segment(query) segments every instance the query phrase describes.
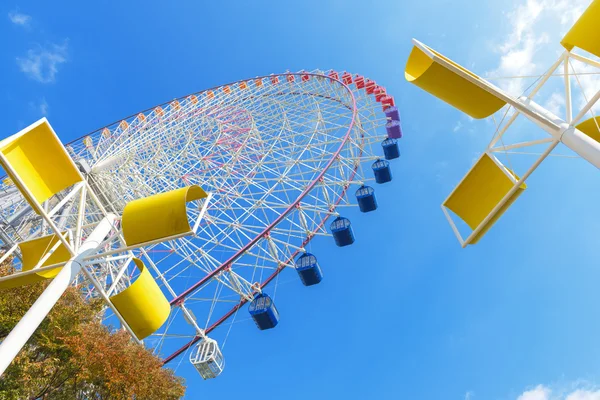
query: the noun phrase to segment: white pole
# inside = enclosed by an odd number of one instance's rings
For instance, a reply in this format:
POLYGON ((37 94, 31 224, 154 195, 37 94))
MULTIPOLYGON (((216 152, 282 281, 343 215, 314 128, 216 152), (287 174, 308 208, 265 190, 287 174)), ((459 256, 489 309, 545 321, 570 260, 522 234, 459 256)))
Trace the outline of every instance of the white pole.
POLYGON ((572 124, 576 125, 595 104, 599 99, 600 101, 600 91, 599 89, 596 93, 588 103, 582 108, 577 116, 573 119, 572 124))
POLYGON ((600 68, 600 62, 588 58, 577 54, 575 53, 569 53, 569 55, 570 57, 587 64, 595 67, 600 68))
POLYGON ((595 166, 600 169, 600 143, 574 127, 571 126, 562 133, 561 142, 571 149, 584 159, 588 161, 595 166))
POLYGON ((569 62, 570 64, 569 56, 567 52, 564 61, 564 76, 565 94, 566 116, 566 122, 571 125, 572 119, 572 100, 570 80, 571 80, 570 75, 569 62))
MULTIPOLYGON (((571 125, 570 125, 536 103, 529 99, 522 98, 523 103, 533 111, 543 116, 549 120, 554 124, 559 126, 560 130, 554 130, 549 126, 541 126, 554 137, 561 141, 566 146, 572 150, 584 159, 600 169, 600 143, 596 141, 571 125)), ((572 123, 575 124, 580 116, 574 118, 572 123)), ((593 104, 597 99, 595 98, 587 104, 593 104)), ((538 123, 537 119, 531 119, 533 122, 538 123)), ((597 97, 600 98, 600 91, 598 91, 597 97)))
POLYGON ((548 143, 554 141, 555 139, 551 137, 548 138, 531 141, 518 143, 510 145, 507 145, 496 147, 489 149, 489 151, 494 152, 504 152, 510 150, 517 149, 525 147, 535 146, 535 145, 548 143))
MULTIPOLYGON (((560 64, 567 56, 569 52, 564 52, 559 58, 549 69, 543 77, 532 90, 527 97, 532 99, 549 79, 560 65, 560 64)), ((506 123, 503 127, 493 139, 489 145, 488 144, 488 149, 492 149, 508 128, 516 119, 520 113, 517 110, 506 123)))
POLYGON ((113 227, 117 217, 113 214, 109 214, 101 221, 79 249, 77 254, 68 262, 65 265, 15 327, 0 345, 0 376, 1 376, 56 303, 78 274, 82 267, 82 260, 85 256, 98 250, 99 245, 114 227, 113 227))

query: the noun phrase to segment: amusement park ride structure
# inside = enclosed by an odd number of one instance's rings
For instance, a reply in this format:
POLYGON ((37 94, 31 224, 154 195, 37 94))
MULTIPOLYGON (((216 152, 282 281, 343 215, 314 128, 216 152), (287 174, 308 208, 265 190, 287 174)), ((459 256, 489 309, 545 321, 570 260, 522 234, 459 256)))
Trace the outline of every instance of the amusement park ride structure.
POLYGON ((249 302, 249 314, 260 330, 274 328, 280 320, 274 301, 264 290, 285 269, 294 269, 305 286, 317 285, 324 276, 315 256, 306 251, 307 244, 316 236, 333 236, 338 247, 352 244, 355 238, 350 221, 337 212, 357 203, 363 213, 374 211, 378 207, 371 181, 381 184, 392 180, 390 161, 399 157, 400 117, 393 98, 374 81, 345 72, 302 71, 253 78, 199 92, 136 114, 64 146, 45 118, 0 142, 0 161, 8 176, 0 186, 0 236, 4 250, 0 262, 13 261, 19 272, 0 278, 0 290, 50 280, 47 288, 0 346, 0 375, 5 370, 69 285, 77 285, 86 297, 101 297, 106 303, 106 324, 119 326, 168 362, 185 353, 204 379, 217 377, 224 369, 224 356, 212 332, 249 302), (356 185, 356 203, 347 195, 351 185, 356 185), (362 169, 365 162, 373 163, 368 173, 362 169), (329 232, 324 225, 332 217, 329 232))
POLYGON ((600 68, 600 60, 573 52, 575 47, 600 57, 600 30, 597 25, 600 20, 600 0, 594 0, 583 14, 561 41, 565 51, 532 88, 529 94, 516 98, 418 41, 413 39, 414 45, 406 66, 405 77, 410 82, 476 119, 489 117, 503 109, 505 118, 512 108, 513 114, 497 130, 486 150, 467 174, 442 204, 442 209, 462 247, 476 243, 526 188, 525 181, 558 144, 562 143, 583 159, 600 169, 600 117, 594 117, 593 108, 600 98, 600 87, 574 117, 571 86, 573 77, 578 81, 578 74, 572 69, 571 60, 576 60, 589 66, 600 68), (561 119, 532 100, 561 66, 564 77, 565 117, 561 119), (548 144, 540 156, 520 178, 496 159, 496 154, 516 149, 544 144, 548 144), (505 145, 502 137, 519 115, 523 115, 549 134, 549 138, 505 145), (449 211, 451 211, 470 227, 471 231, 464 239, 449 211))
MULTIPOLYGON (((371 182, 384 184, 392 180, 391 161, 399 157, 398 139, 402 137, 398 110, 385 88, 358 74, 318 71, 276 74, 239 81, 186 96, 139 113, 63 146, 46 118, 0 142, 0 162, 8 176, 0 185, 0 238, 4 250, 0 262, 13 261, 19 272, 0 278, 0 290, 50 280, 47 288, 0 346, 0 370, 2 374, 69 285, 77 285, 86 297, 102 298, 106 304, 106 324, 118 325, 168 363, 186 352, 203 379, 218 377, 225 365, 222 350, 214 335, 230 333, 214 330, 235 315, 247 302, 250 315, 260 330, 276 327, 280 317, 274 298, 265 292, 267 285, 277 285, 279 273, 292 268, 304 286, 318 284, 324 277, 315 255, 306 252, 308 243, 317 236, 332 236, 339 247, 356 241, 350 220, 339 214, 345 207, 358 205, 361 212, 371 212, 379 208, 371 182), (355 200, 349 197, 350 186, 356 185, 355 200)), ((600 118, 584 119, 600 98, 600 89, 573 118, 570 77, 578 77, 569 66, 572 59, 600 69, 600 61, 571 51, 576 47, 600 57, 600 0, 595 0, 561 41, 566 50, 526 96, 515 98, 416 40, 406 67, 406 79, 476 119, 488 117, 503 109, 515 111, 498 130, 485 152, 441 206, 462 246, 476 243, 525 189, 525 180, 560 142, 600 169, 600 118), (562 64, 564 73, 566 112, 562 119, 535 103, 532 99, 562 64), (548 147, 520 178, 500 162, 495 154, 538 144, 548 147), (504 134, 521 113, 551 136, 540 140, 497 146, 504 134), (470 227, 472 231, 463 239, 450 211, 470 227)))

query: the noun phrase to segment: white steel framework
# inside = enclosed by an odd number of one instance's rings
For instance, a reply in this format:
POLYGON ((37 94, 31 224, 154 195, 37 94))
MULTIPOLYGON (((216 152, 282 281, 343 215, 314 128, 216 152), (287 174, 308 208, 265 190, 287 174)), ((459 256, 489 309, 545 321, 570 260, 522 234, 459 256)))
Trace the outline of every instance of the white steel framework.
MULTIPOLYGON (((292 267, 294 259, 314 236, 329 236, 324 222, 355 202, 348 195, 351 185, 358 187, 372 180, 370 168, 363 172, 363 164, 381 157, 380 142, 387 137, 384 127, 386 120, 380 103, 362 90, 317 70, 312 72, 287 73, 240 81, 187 96, 145 111, 107 126, 67 145, 67 150, 85 176, 85 184, 74 185, 66 195, 56 195, 43 205, 57 231, 69 227, 68 234, 88 273, 75 279, 87 296, 108 296, 126 288, 135 276, 134 256, 143 260, 171 302, 172 312, 162 328, 143 342, 168 362, 216 328, 287 267, 292 267), (119 216, 129 201, 188 185, 200 185, 211 196, 198 206, 189 209, 189 218, 194 222, 194 235, 147 243, 141 248, 125 246, 120 232, 114 231, 95 248, 100 252, 86 256, 84 239, 109 212, 119 216)), ((35 214, 8 178, 0 186, 0 237, 6 252, 3 257, 21 257, 15 243, 50 231, 48 221, 35 214)), ((108 309, 106 319, 111 324, 117 323, 114 313, 108 309)))
MULTIPOLYGON (((600 62, 572 51, 564 51, 546 72, 540 76, 528 92, 517 98, 513 97, 489 82, 465 70, 437 53, 413 38, 413 44, 426 54, 433 60, 466 81, 480 88, 505 102, 506 106, 499 111, 503 116, 485 152, 492 155, 511 154, 511 150, 548 144, 542 152, 532 152, 538 157, 514 184, 512 188, 480 224, 464 238, 461 233, 445 204, 454 192, 454 190, 442 204, 443 212, 462 247, 472 243, 498 212, 506 206, 514 194, 542 162, 547 158, 561 142, 580 157, 600 169, 600 142, 578 129, 577 125, 585 119, 593 119, 599 132, 600 130, 594 108, 600 97, 600 88, 594 88, 595 94, 590 98, 585 98, 585 92, 590 89, 582 86, 579 80, 579 75, 575 70, 572 60, 581 63, 588 67, 600 68, 600 62), (542 88, 558 70, 563 78, 565 106, 564 117, 559 117, 535 102, 533 100, 542 88), (551 136, 547 138, 505 145, 503 139, 506 133, 521 114, 551 136), (574 80, 586 102, 573 118, 573 107, 572 84, 574 80)), ((598 70, 592 74, 600 74, 598 70)), ((517 79, 523 77, 511 77, 517 79)))

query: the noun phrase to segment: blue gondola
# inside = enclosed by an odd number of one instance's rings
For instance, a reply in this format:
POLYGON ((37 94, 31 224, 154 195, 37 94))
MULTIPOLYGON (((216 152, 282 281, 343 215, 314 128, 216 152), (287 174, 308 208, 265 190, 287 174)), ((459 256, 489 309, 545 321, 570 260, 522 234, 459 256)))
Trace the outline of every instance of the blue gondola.
POLYGON ((392 106, 387 108, 386 107, 385 113, 386 117, 390 120, 392 121, 396 121, 400 122, 400 117, 398 108, 396 106, 392 106))
POLYGON ((377 183, 384 183, 388 182, 392 180, 392 176, 390 164, 387 160, 379 159, 373 163, 372 168, 374 173, 375 179, 377 183))
POLYGON ((399 146, 397 140, 393 138, 386 138, 381 144, 384 154, 386 160, 397 159, 400 155, 399 146))
POLYGON ((359 207, 361 212, 368 212, 376 210, 378 206, 376 198, 374 189, 372 187, 363 185, 355 193, 359 207))
POLYGON ((386 131, 389 138, 393 138, 398 139, 402 137, 402 132, 400 123, 401 122, 392 120, 386 124, 386 131))
POLYGON ((302 282, 305 286, 309 286, 317 284, 322 280, 323 275, 316 258, 313 254, 305 253, 296 260, 296 270, 302 282))
POLYGON ((331 223, 330 228, 336 244, 337 246, 342 247, 352 244, 355 240, 354 234, 351 225, 350 220, 346 218, 342 217, 338 217, 331 223))
POLYGON ((255 323, 260 330, 264 330, 273 328, 279 323, 279 314, 271 298, 266 294, 260 292, 249 305, 249 312, 255 323))

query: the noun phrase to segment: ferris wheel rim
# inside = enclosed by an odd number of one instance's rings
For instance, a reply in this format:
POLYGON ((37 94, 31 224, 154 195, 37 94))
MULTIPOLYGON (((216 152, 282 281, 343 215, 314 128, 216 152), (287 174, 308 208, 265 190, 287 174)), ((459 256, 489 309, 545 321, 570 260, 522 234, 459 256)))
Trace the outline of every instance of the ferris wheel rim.
MULTIPOLYGON (((357 111, 357 106, 356 99, 353 92, 348 85, 341 80, 321 73, 309 72, 288 72, 282 73, 266 75, 239 80, 188 94, 143 110, 129 116, 106 125, 68 143, 73 143, 108 127, 119 123, 130 118, 136 117, 140 113, 154 110, 157 107, 170 104, 174 100, 186 99, 190 96, 204 93, 224 87, 249 81, 249 80, 285 76, 300 76, 304 75, 328 79, 331 81, 339 83, 349 94, 352 100, 352 116, 349 124, 339 146, 325 165, 320 173, 307 185, 305 190, 276 218, 258 234, 228 259, 200 280, 178 295, 169 302, 173 306, 179 306, 189 294, 207 282, 217 274, 224 270, 257 242, 271 231, 275 227, 309 194, 339 156, 349 138, 355 123, 357 111)), ((355 167, 350 181, 354 176, 356 171, 355 167)), ((308 236, 314 236, 315 229, 308 236)), ((327 216, 323 219, 323 223, 327 220, 329 216, 327 216)), ((347 190, 344 187, 342 194, 347 190)))
MULTIPOLYGON (((204 330, 205 335, 210 333, 224 322, 248 302, 248 299, 243 298, 220 318, 204 330)), ((167 364, 179 356, 200 340, 201 340, 203 336, 197 335, 186 344, 168 356, 163 359, 163 365, 167 364)), ((262 282, 260 284, 261 289, 267 285, 284 270, 287 262, 294 259, 301 250, 296 250, 286 261, 286 262, 276 268, 275 271, 262 282)), ((312 232, 303 240, 302 247, 303 247, 311 241, 315 236, 312 232)), ((339 204, 347 190, 349 188, 345 186, 334 204, 339 204)), ((326 215, 314 230, 320 229, 332 215, 326 215)), ((350 179, 351 181, 356 174, 358 166, 355 166, 350 179)))
MULTIPOLYGON (((307 75, 327 78, 340 84, 347 90, 352 99, 352 117, 339 146, 322 170, 300 195, 271 223, 227 260, 199 281, 192 285, 169 303, 173 306, 179 306, 189 294, 208 282, 221 271, 225 270, 238 258, 275 227, 291 212, 300 204, 301 200, 308 195, 322 178, 341 153, 349 138, 354 127, 357 111, 356 97, 350 87, 342 81, 323 74, 307 73, 287 73, 285 74, 275 74, 276 76, 295 75, 307 75)), ((230 317, 238 310, 247 303, 248 299, 242 298, 237 304, 205 330, 206 334, 210 333, 230 317)), ((200 340, 202 336, 196 335, 190 341, 162 360, 164 365, 176 358, 200 340)), ((261 290, 284 270, 287 263, 295 258, 301 250, 295 250, 286 262, 278 266, 273 273, 260 283, 261 290)), ((326 215, 314 230, 309 233, 303 241, 301 246, 303 247, 315 237, 314 233, 324 225, 331 215, 326 215)), ((347 191, 349 185, 345 185, 333 206, 338 205, 347 191)), ((352 181, 359 166, 355 165, 348 180, 352 181)))
MULTIPOLYGON (((175 101, 185 100, 191 96, 201 94, 218 89, 223 87, 250 81, 253 80, 274 77, 291 76, 289 75, 298 76, 307 75, 317 77, 326 78, 339 83, 353 96, 353 116, 354 118, 356 107, 356 102, 351 89, 344 83, 340 80, 327 75, 313 72, 286 72, 284 73, 276 73, 238 80, 226 83, 177 97, 171 100, 160 103, 114 121, 101 127, 80 136, 65 143, 65 146, 74 144, 111 126, 117 125, 123 121, 134 118, 141 113, 151 112, 158 107, 167 106, 172 102, 175 101)), ((0 180, 1 180, 9 176, 5 173, 0 176, 0 180)))
MULTIPOLYGON (((170 302, 171 305, 177 305, 183 301, 189 294, 205 283, 217 274, 225 269, 250 248, 259 240, 264 237, 300 204, 301 200, 307 196, 312 191, 314 187, 323 177, 327 171, 339 156, 351 134, 354 124, 357 110, 356 99, 351 89, 341 81, 321 74, 305 74, 301 73, 297 75, 310 75, 328 78, 339 83, 349 92, 352 99, 352 117, 345 134, 341 141, 340 145, 320 172, 299 196, 276 218, 258 234, 254 238, 249 241, 227 260, 200 280, 191 286, 172 300, 170 302)), ((315 236, 313 232, 308 236, 315 236)), ((327 220, 329 216, 323 219, 323 221, 327 220)), ((342 194, 347 189, 344 188, 342 194)), ((281 74, 284 75, 292 75, 290 74, 281 74)))
MULTIPOLYGON (((311 76, 326 78, 339 83, 343 86, 353 95, 349 87, 339 79, 336 79, 330 76, 313 72, 286 72, 284 73, 274 73, 267 75, 263 75, 229 82, 198 91, 189 93, 155 105, 144 109, 114 121, 94 130, 80 136, 66 143, 66 145, 70 145, 82 140, 86 137, 97 133, 108 127, 113 126, 121 122, 135 117, 141 113, 152 112, 156 107, 168 106, 171 102, 176 101, 184 100, 194 95, 198 95, 224 87, 250 81, 252 80, 293 75, 298 76, 306 75, 311 76)), ((354 108, 356 108, 356 104, 354 100, 354 108)))
MULTIPOLYGON (((190 237, 167 246, 175 256, 150 256, 140 248, 152 269, 160 291, 171 293, 165 303, 173 312, 150 334, 157 339, 145 343, 157 355, 168 354, 185 342, 189 343, 166 359, 165 364, 176 357, 217 328, 232 316, 266 287, 277 286, 279 274, 289 266, 296 273, 298 255, 306 254, 308 244, 316 235, 331 236, 327 225, 342 213, 345 205, 352 205, 349 193, 353 185, 363 185, 370 179, 364 175, 363 162, 381 158, 373 153, 371 146, 380 142, 385 136, 377 130, 388 118, 386 108, 395 106, 392 97, 381 103, 374 89, 386 96, 385 89, 357 74, 316 69, 310 72, 304 70, 252 77, 185 95, 114 122, 69 142, 64 150, 91 184, 87 190, 117 195, 97 200, 92 208, 82 192, 77 211, 62 197, 51 213, 59 210, 61 221, 91 229, 96 218, 110 205, 118 216, 128 198, 135 200, 144 194, 160 193, 173 187, 199 182, 222 198, 222 203, 215 203, 214 219, 206 219, 200 234, 190 232, 190 237), (211 301, 206 324, 199 322, 191 310, 211 301), (183 319, 196 330, 178 333, 172 323, 183 319), (245 161, 249 167, 240 171, 221 167, 245 161), (240 295, 232 300, 221 300, 222 288, 240 295), (213 282, 217 285, 214 296, 199 294, 213 282), (236 235, 230 234, 247 221, 248 226, 236 235), (223 132, 233 132, 228 135, 236 139, 221 140, 223 132), (213 141, 225 143, 215 151, 213 141), (202 156, 206 152, 218 154, 216 158, 202 156), (145 179, 158 177, 151 185, 145 179), (249 137, 257 142, 246 146, 249 137), (259 160, 257 174, 253 160, 259 160), (210 256, 203 249, 218 252, 210 256), (170 337, 177 338, 179 342, 167 341, 170 337), (161 146, 161 153, 156 152, 156 144, 161 146), (381 116, 381 105, 387 117, 381 116), (223 280, 217 275, 223 271, 223 280)), ((137 278, 128 266, 127 254, 108 258, 106 268, 94 272, 104 280, 93 288, 86 287, 87 297, 93 297, 110 286, 109 292, 127 290, 137 278)), ((102 319, 109 322, 116 317, 127 327, 116 309, 107 313, 102 319)), ((195 206, 185 210, 189 220, 198 216, 195 206)), ((118 246, 113 237, 106 240, 105 248, 118 246)), ((202 210, 194 226, 198 227, 207 204, 207 199, 202 210)), ((28 207, 15 203, 19 211, 27 211, 28 207)), ((23 225, 23 230, 33 231, 36 226, 23 225)), ((83 278, 81 284, 88 285, 89 281, 83 278)), ((301 274, 303 285, 309 285, 301 274)))

